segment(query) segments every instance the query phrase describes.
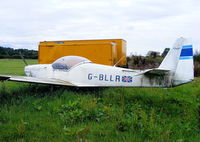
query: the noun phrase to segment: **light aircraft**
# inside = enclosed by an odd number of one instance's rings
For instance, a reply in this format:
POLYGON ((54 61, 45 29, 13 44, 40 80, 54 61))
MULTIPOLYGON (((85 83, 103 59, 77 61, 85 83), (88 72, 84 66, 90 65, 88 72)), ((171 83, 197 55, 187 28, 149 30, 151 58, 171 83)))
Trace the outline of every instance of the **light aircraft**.
POLYGON ((191 42, 187 39, 183 38, 179 38, 176 42, 173 47, 168 53, 158 68, 143 70, 135 70, 123 68, 92 63, 91 61, 83 57, 75 56, 65 56, 58 59, 51 64, 47 64, 29 65, 24 68, 26 76, 0 75, 0 81, 13 81, 35 83, 47 84, 60 85, 82 87, 164 87, 164 88, 177 86, 183 84, 191 82, 194 78, 193 55, 193 51, 191 42))

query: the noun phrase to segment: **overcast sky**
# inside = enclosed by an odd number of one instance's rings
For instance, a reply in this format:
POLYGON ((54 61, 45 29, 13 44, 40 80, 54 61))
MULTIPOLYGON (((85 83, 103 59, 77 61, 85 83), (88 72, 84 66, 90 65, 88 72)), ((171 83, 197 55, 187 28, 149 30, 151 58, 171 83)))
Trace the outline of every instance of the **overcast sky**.
POLYGON ((0 0, 0 46, 7 46, 15 48, 20 48, 37 49, 39 41, 58 40, 100 39, 121 38, 127 40, 127 49, 128 55, 131 53, 145 55, 150 50, 158 51, 162 52, 167 47, 171 47, 176 39, 179 37, 188 37, 192 38, 195 50, 200 49, 200 0, 15 0, 0 0))

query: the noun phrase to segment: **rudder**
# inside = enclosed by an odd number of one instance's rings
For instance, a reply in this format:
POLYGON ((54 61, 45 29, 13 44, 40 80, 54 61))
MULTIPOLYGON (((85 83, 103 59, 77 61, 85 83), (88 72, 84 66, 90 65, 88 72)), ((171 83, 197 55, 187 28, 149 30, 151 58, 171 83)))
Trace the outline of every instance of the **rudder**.
POLYGON ((173 85, 178 85, 192 81, 194 78, 194 71, 193 54, 193 47, 191 42, 192 41, 188 39, 184 39, 181 52, 180 55, 175 74, 173 78, 173 85))

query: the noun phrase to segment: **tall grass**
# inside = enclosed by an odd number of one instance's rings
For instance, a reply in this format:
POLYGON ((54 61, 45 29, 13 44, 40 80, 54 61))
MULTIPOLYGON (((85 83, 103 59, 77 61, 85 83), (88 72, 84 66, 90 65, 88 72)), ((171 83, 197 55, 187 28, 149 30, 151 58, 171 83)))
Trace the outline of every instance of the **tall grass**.
MULTIPOLYGON (((52 88, 47 85, 31 85, 24 83, 16 83, 10 82, 0 83, 0 97, 1 101, 0 108, 0 141, 42 141, 93 141, 97 142, 104 141, 110 142, 119 141, 137 141, 160 142, 177 141, 181 142, 194 141, 199 141, 200 135, 200 122, 199 115, 200 109, 199 105, 200 101, 200 79, 196 77, 195 82, 174 88, 167 89, 151 88, 85 88, 85 89, 65 87, 56 86, 52 88)), ((23 69, 20 69, 19 74, 22 74, 23 69)), ((10 60, 6 62, 13 62, 10 60)))

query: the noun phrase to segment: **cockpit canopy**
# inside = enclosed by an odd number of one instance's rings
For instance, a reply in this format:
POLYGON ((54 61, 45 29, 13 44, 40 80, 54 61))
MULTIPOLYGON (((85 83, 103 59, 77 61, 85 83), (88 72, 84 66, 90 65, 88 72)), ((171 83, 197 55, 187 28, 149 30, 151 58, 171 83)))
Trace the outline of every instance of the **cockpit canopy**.
POLYGON ((62 57, 53 62, 52 65, 53 69, 69 70, 70 68, 78 64, 86 62, 91 62, 91 61, 83 57, 77 56, 65 56, 63 57, 62 57))

